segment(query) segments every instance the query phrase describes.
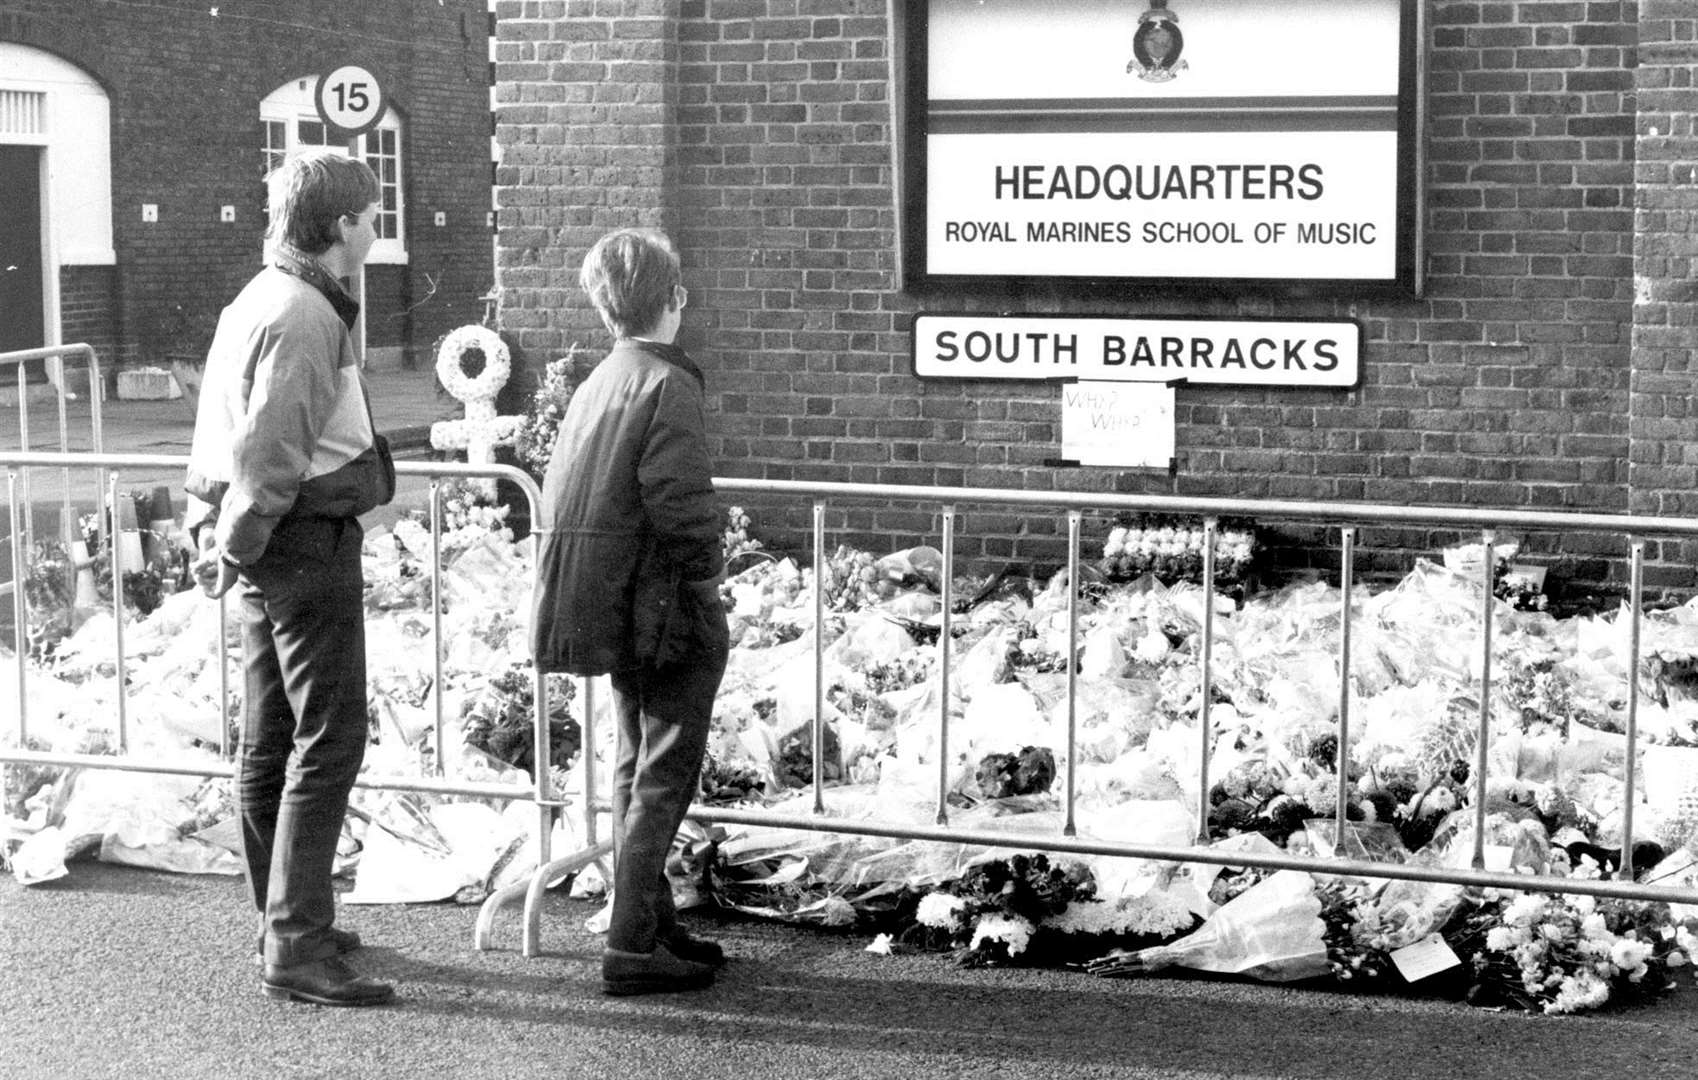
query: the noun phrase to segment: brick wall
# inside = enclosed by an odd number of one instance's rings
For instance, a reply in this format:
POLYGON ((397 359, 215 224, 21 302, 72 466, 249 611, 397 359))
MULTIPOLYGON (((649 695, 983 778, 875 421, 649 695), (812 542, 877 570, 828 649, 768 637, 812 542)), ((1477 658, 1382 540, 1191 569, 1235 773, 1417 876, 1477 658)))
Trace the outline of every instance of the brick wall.
POLYGON ((116 271, 110 266, 74 266, 63 268, 60 275, 61 333, 64 344, 85 343, 93 347, 98 361, 105 367, 110 365, 118 354, 114 303, 116 271))
MULTIPOLYGON (((1638 31, 1636 150, 1637 224, 1635 235, 1635 301, 1632 335, 1634 361, 1631 384, 1629 474, 1631 488, 1630 507, 1636 513, 1689 516, 1698 513, 1698 416, 1693 404, 1698 353, 1698 282, 1694 280, 1698 242, 1692 223, 1698 219, 1698 176, 1694 118, 1698 113, 1698 87, 1693 84, 1698 65, 1698 9, 1683 0, 1641 0, 1638 31)), ((1646 583, 1686 587, 1698 554, 1694 545, 1647 545, 1646 583)))
MULTIPOLYGON (((668 223, 682 246, 692 299, 682 340, 709 370, 718 471, 729 476, 1624 512, 1677 512, 1694 488, 1687 384, 1668 375, 1690 364, 1691 301, 1683 209, 1691 205, 1691 0, 1586 3, 1531 0, 1428 1, 1427 288, 1420 300, 1358 300, 1322 295, 1174 296, 1127 288, 1108 303, 1057 287, 1010 296, 986 289, 924 299, 897 290, 890 66, 893 42, 884 0, 505 0, 498 6, 498 135, 508 162, 497 176, 503 320, 533 363, 605 338, 571 283, 587 243, 608 226, 668 223), (1059 390, 1052 385, 924 382, 912 377, 907 317, 922 309, 1359 319, 1365 328, 1362 384, 1354 391, 1180 389, 1175 474, 1045 467, 1059 452, 1059 390), (1646 162, 1648 102, 1661 97, 1666 137, 1646 162), (1635 305, 1635 276, 1659 259, 1661 294, 1635 305), (1663 237, 1645 232, 1657 205, 1666 209, 1663 237)), ((963 556, 1055 560, 1063 524, 1034 516, 972 512, 959 525, 963 556)), ((932 514, 835 505, 828 526, 875 550, 937 537, 932 514)), ((1591 580, 1615 571, 1619 545, 1592 537, 1529 536, 1527 548, 1559 578, 1591 580)), ((1369 529, 1357 569, 1392 572, 1454 537, 1369 529)), ((1282 563, 1332 566, 1332 532, 1282 525, 1269 536, 1282 563)), ((772 504, 757 515, 757 534, 794 541, 811 516, 807 506, 772 504)), ((1692 559, 1655 551, 1657 584, 1690 588, 1692 559)))
POLYGON ((67 4, 59 0, 0 0, 0 40, 41 48, 75 64, 103 84, 110 100, 116 270, 113 276, 114 349, 123 358, 155 361, 168 351, 204 352, 220 309, 257 269, 264 218, 259 102, 289 79, 321 73, 334 57, 375 72, 404 123, 403 186, 409 214, 407 265, 375 268, 370 343, 426 349, 448 329, 483 318, 482 295, 494 284, 489 229, 488 13, 484 0, 370 0, 356 5, 330 0, 251 0, 221 7, 187 0, 142 4, 67 4), (144 202, 159 206, 158 224, 140 222, 144 202), (218 220, 222 205, 235 206, 235 223, 218 220), (434 212, 444 211, 446 225, 434 226, 434 212))

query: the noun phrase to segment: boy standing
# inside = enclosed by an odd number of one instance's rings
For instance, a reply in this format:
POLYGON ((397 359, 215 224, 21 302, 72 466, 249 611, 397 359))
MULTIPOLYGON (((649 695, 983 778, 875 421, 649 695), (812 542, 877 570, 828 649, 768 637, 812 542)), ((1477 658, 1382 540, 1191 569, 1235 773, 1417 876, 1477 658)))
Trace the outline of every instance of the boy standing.
POLYGON ((610 676, 619 741, 613 783, 614 892, 603 966, 603 992, 620 995, 696 989, 709 985, 724 957, 719 945, 691 937, 678 924, 664 865, 697 786, 716 692, 727 662, 730 635, 717 589, 723 577, 722 523, 714 492, 705 436, 704 376, 675 341, 687 299, 672 241, 658 231, 624 228, 598 240, 583 263, 579 282, 615 340, 613 348, 572 395, 543 483, 542 540, 532 634, 536 662, 542 671, 610 676))

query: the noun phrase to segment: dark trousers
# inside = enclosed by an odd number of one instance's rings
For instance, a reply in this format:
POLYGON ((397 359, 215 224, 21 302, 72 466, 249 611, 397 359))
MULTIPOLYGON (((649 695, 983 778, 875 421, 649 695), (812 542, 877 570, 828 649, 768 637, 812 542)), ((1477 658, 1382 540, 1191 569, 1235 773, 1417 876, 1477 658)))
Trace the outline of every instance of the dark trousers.
POLYGON ((666 666, 613 673, 610 678, 618 733, 618 749, 613 781, 613 838, 615 846, 615 880, 607 943, 610 948, 646 954, 676 926, 676 912, 665 870, 675 835, 697 790, 710 727, 714 699, 726 666, 728 639, 721 635, 694 658, 666 666))
POLYGON ((368 735, 360 526, 356 520, 283 519, 262 557, 245 568, 240 578, 245 679, 237 793, 248 884, 266 936, 265 960, 274 965, 294 965, 328 957, 336 952, 327 935, 336 915, 331 874, 351 790, 363 760, 368 735))

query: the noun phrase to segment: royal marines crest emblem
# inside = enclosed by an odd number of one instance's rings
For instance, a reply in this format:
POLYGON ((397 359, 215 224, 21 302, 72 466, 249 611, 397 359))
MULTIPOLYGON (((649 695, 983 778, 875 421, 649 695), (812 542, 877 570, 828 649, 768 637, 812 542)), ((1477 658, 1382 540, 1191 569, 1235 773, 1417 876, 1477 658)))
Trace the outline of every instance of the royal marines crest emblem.
POLYGON ((1177 14, 1167 9, 1167 0, 1151 0, 1151 8, 1140 15, 1138 25, 1132 40, 1133 55, 1126 68, 1127 73, 1137 73, 1139 78, 1153 82, 1168 82, 1188 66, 1181 56, 1184 45, 1183 35, 1178 25, 1179 19, 1177 14))

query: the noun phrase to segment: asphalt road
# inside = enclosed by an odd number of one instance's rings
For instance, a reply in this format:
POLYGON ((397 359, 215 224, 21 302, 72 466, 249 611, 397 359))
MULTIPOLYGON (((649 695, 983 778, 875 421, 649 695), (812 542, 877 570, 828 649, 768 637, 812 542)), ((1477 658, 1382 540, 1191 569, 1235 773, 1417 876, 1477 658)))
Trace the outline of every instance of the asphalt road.
POLYGON ((689 913, 691 927, 723 940, 733 958, 714 989, 694 994, 613 1000, 599 994, 599 938, 582 929, 593 905, 550 895, 539 958, 518 952, 518 912, 504 912, 490 953, 471 948, 477 909, 449 904, 349 908, 341 918, 371 946, 355 955, 364 970, 397 982, 401 1000, 381 1010, 322 1009, 263 998, 251 955, 253 926, 239 882, 75 861, 67 879, 26 889, 7 876, 0 883, 0 1076, 7 1080, 213 1077, 441 1078, 445 1080, 602 1078, 928 1080, 941 1077, 1238 1078, 1512 1077, 1545 1080, 1691 1078, 1698 1072, 1698 989, 1627 1011, 1561 1018, 1481 1011, 1451 1002, 1367 996, 1195 978, 1102 979, 1066 971, 959 969, 941 955, 871 955, 864 937, 689 913))

